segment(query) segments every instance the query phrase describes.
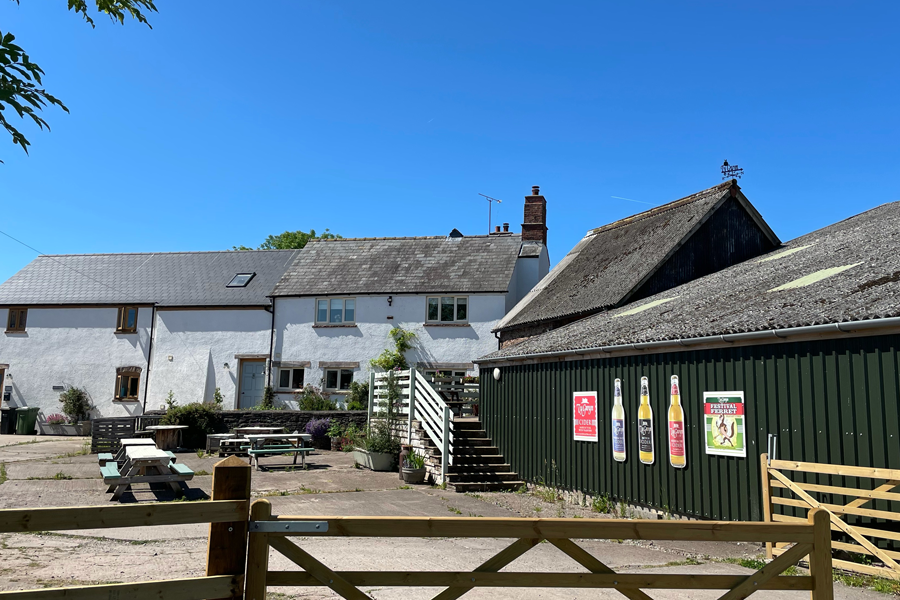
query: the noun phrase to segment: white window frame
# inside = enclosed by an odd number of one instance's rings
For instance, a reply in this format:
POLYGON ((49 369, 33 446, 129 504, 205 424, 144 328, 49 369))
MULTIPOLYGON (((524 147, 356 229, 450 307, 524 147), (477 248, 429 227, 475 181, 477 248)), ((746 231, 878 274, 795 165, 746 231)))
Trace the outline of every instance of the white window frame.
POLYGON ((445 296, 426 296, 426 323, 432 324, 449 323, 447 324, 458 323, 469 323, 468 317, 471 307, 468 296, 447 295, 445 296), (453 298, 454 302, 454 320, 450 321, 441 320, 443 300, 447 298, 453 298), (437 300, 438 304, 438 319, 434 320, 429 318, 429 304, 431 300, 437 300), (459 300, 464 300, 466 308, 466 317, 463 319, 459 319, 458 314, 459 300))
POLYGON ((301 367, 280 367, 278 370, 278 390, 283 391, 298 391, 302 390, 305 383, 305 368, 301 367), (294 371, 299 371, 303 371, 302 378, 303 382, 300 387, 292 387, 295 380, 294 371), (281 376, 282 372, 290 372, 289 379, 290 387, 283 387, 281 384, 281 376))
POLYGON ((325 368, 323 375, 323 389, 330 392, 345 392, 350 391, 350 385, 345 388, 341 388, 341 374, 345 371, 350 373, 350 384, 354 381, 353 373, 353 369, 343 368, 325 368), (336 372, 336 377, 337 387, 327 387, 328 376, 329 372, 336 372))
POLYGON ((358 309, 356 306, 356 297, 325 297, 321 298, 316 298, 314 307, 315 315, 315 325, 355 325, 356 321, 355 317, 358 309), (341 302, 341 321, 331 321, 333 302, 341 302), (353 319, 350 320, 346 319, 346 305, 347 301, 353 302, 353 319), (323 321, 319 319, 319 304, 326 301, 326 320, 323 321))

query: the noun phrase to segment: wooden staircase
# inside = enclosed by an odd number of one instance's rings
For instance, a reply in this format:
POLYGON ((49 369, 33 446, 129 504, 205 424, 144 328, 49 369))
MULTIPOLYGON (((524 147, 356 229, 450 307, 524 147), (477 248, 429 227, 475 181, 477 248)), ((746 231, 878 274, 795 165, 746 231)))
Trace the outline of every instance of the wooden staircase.
MULTIPOLYGON (((525 484, 516 473, 511 471, 511 467, 486 433, 478 419, 474 417, 456 418, 453 422, 454 443, 453 464, 449 466, 445 481, 457 492, 498 491, 515 491, 525 484)), ((429 440, 425 450, 427 460, 439 469, 441 464, 441 450, 429 440)))

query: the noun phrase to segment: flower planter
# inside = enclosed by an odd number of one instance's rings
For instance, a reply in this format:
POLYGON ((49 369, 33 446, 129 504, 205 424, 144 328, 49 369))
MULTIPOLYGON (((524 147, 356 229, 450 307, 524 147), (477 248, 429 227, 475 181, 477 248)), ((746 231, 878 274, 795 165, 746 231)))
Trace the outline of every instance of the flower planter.
POLYGON ((76 424, 49 424, 45 422, 38 422, 38 427, 41 435, 76 436, 87 436, 91 435, 92 421, 80 421, 76 424))
POLYGON ((426 476, 426 470, 424 467, 420 469, 416 469, 402 468, 401 471, 403 481, 408 484, 423 484, 426 476))
POLYGON ((353 456, 356 463, 364 467, 374 471, 391 471, 395 458, 392 454, 371 452, 356 447, 353 452, 353 456))

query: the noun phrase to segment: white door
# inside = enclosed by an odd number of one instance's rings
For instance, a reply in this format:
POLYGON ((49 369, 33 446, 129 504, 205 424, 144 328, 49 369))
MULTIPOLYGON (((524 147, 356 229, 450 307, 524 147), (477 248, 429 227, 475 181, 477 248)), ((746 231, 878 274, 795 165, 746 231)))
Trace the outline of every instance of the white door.
POLYGON ((265 361, 242 361, 239 403, 239 408, 250 408, 259 404, 263 397, 265 385, 265 361))

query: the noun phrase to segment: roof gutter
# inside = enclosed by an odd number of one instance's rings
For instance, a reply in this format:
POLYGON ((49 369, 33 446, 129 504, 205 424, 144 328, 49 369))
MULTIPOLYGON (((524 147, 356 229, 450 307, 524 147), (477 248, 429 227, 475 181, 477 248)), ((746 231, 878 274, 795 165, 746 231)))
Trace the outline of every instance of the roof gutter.
POLYGON ((804 335, 847 333, 876 329, 900 327, 900 317, 886 318, 777 329, 691 338, 592 347, 588 348, 476 359, 475 363, 505 362, 539 358, 547 358, 627 351, 658 350, 668 348, 681 348, 704 344, 733 344, 737 342, 768 339, 777 340, 804 335))

